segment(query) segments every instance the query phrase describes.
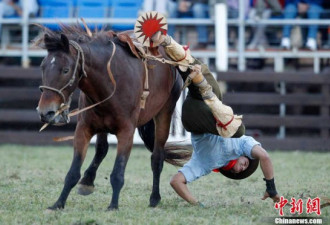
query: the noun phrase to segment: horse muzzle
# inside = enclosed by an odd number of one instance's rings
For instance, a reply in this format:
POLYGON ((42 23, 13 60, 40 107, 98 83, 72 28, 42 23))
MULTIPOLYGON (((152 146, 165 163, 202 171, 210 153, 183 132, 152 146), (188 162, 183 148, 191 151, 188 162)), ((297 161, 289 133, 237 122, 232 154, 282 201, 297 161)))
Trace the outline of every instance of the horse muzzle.
POLYGON ((66 109, 59 113, 57 109, 57 111, 53 110, 43 110, 41 111, 38 106, 37 109, 41 122, 50 124, 56 126, 61 126, 69 123, 70 121, 69 113, 69 109, 66 109))

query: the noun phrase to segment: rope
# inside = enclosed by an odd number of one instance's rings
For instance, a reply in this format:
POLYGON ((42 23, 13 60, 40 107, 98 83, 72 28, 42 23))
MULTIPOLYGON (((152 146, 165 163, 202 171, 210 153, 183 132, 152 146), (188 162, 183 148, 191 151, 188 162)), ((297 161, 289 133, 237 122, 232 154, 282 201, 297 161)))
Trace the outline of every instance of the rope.
MULTIPOLYGON (((69 41, 69 42, 78 52, 78 59, 81 55, 82 59, 82 70, 84 77, 87 77, 87 74, 84 67, 85 65, 85 58, 83 50, 80 45, 76 42, 72 40, 69 41)), ((74 73, 76 72, 77 66, 77 62, 76 65, 74 73)))
POLYGON ((192 65, 184 63, 178 62, 171 60, 170 60, 163 58, 159 58, 149 54, 145 53, 144 54, 143 52, 142 57, 152 60, 155 60, 165 64, 165 63, 168 64, 176 66, 184 66, 190 68, 188 69, 193 69, 194 67, 192 65))

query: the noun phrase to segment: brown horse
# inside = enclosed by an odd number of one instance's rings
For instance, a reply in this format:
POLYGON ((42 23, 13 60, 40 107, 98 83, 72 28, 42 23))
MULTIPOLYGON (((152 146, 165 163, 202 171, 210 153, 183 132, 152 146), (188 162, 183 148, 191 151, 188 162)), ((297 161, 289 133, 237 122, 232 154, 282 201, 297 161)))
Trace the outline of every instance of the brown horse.
POLYGON ((63 189, 58 199, 53 206, 48 208, 53 210, 64 208, 68 196, 71 190, 80 180, 78 192, 84 195, 92 193, 97 169, 108 152, 107 133, 115 134, 118 140, 117 149, 117 154, 110 180, 113 190, 112 198, 108 209, 117 209, 120 191, 123 186, 125 169, 132 147, 135 128, 139 127, 139 132, 147 147, 152 151, 151 164, 153 175, 153 186, 150 198, 150 206, 155 207, 159 202, 161 198, 159 191, 160 176, 163 166, 163 161, 182 157, 182 155, 165 151, 164 147, 169 135, 171 117, 180 94, 180 89, 182 82, 177 75, 174 67, 154 61, 148 61, 149 81, 150 94, 146 102, 145 109, 140 108, 140 99, 144 89, 145 67, 143 62, 132 54, 128 45, 121 42, 113 32, 99 31, 90 36, 79 25, 62 27, 61 32, 56 33, 44 28, 44 35, 36 40, 37 45, 46 49, 48 53, 41 64, 42 74, 42 92, 37 109, 42 122, 56 124, 68 122, 68 110, 57 112, 65 106, 69 106, 72 93, 78 87, 81 91, 79 102, 79 108, 83 108, 104 100, 114 92, 112 97, 101 104, 79 114, 74 136, 74 154, 71 166, 66 176, 63 189), (80 170, 85 157, 88 146, 93 135, 97 135, 96 150, 94 158, 81 180, 80 170), (109 65, 117 87, 114 91, 114 83, 110 80, 107 69, 107 64, 113 53, 112 59, 109 65))

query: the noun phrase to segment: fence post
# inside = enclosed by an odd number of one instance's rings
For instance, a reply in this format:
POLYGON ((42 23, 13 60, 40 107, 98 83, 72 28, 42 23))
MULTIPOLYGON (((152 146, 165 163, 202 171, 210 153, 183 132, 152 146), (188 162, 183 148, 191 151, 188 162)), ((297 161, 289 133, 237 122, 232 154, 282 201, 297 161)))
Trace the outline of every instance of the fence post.
MULTIPOLYGON (((284 69, 284 59, 281 57, 276 57, 275 60, 275 72, 279 73, 283 73, 284 69)), ((282 124, 279 128, 278 138, 280 139, 284 139, 286 135, 286 127, 283 125, 282 124)), ((286 107, 285 103, 281 103, 279 106, 279 116, 281 117, 285 117, 286 115, 286 107)), ((286 85, 285 81, 280 81, 280 95, 286 95, 286 85)))
POLYGON ((314 69, 314 73, 317 74, 321 73, 320 72, 320 58, 315 56, 314 55, 313 65, 314 69))
POLYGON ((28 38, 29 34, 29 17, 27 7, 28 9, 27 3, 28 5, 28 1, 21 1, 23 2, 23 6, 22 25, 22 62, 22 66, 25 68, 29 67, 30 61, 29 63, 28 52, 29 42, 28 38))
POLYGON ((227 8, 225 3, 217 3, 215 6, 215 33, 216 61, 216 65, 217 71, 227 71, 228 69, 228 35, 227 14, 227 8))
MULTIPOLYGON (((286 134, 286 129, 285 125, 281 125, 279 129, 279 131, 278 138, 283 139, 285 138, 286 134)), ((281 103, 280 106, 280 117, 284 118, 286 115, 286 105, 285 103, 281 103)), ((281 81, 280 84, 280 94, 282 95, 286 95, 286 85, 285 81, 281 81)))
POLYGON ((246 67, 245 60, 245 6, 244 1, 246 0, 239 0, 239 13, 238 36, 238 70, 241 71, 245 71, 246 67))
MULTIPOLYGON (((324 103, 321 107, 321 114, 320 116, 325 119, 328 118, 329 118, 329 106, 328 104, 330 100, 330 93, 329 95, 330 89, 329 84, 324 82, 324 84, 322 86, 322 94, 325 98, 326 99, 325 104, 324 103)), ((325 139, 329 138, 329 129, 325 127, 321 128, 321 134, 320 136, 325 139)))

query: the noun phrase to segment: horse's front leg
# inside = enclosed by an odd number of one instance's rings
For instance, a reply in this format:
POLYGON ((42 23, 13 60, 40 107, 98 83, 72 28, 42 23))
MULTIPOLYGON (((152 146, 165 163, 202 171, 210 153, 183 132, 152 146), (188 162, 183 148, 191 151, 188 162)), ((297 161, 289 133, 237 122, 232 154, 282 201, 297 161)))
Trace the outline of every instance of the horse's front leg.
POLYGON ((68 196, 73 187, 77 184, 80 178, 80 170, 83 162, 85 158, 87 149, 92 135, 85 126, 81 126, 79 122, 78 122, 75 133, 74 138, 74 154, 71 166, 66 176, 63 189, 58 199, 54 204, 54 205, 48 208, 49 210, 63 209, 65 205, 68 196))
POLYGON ((96 143, 95 148, 95 154, 93 159, 90 165, 87 169, 84 174, 84 176, 81 180, 78 185, 78 194, 84 195, 88 195, 94 192, 94 182, 96 175, 97 170, 99 166, 107 154, 109 145, 108 144, 107 137, 107 133, 102 133, 97 135, 96 143))
POLYGON ((121 130, 117 135, 118 144, 117 145, 117 154, 113 170, 110 176, 110 181, 113 191, 111 202, 107 210, 111 210, 118 209, 118 203, 120 191, 124 184, 124 176, 125 170, 130 154, 133 142, 134 129, 136 128, 132 127, 128 128, 130 129, 121 130))

